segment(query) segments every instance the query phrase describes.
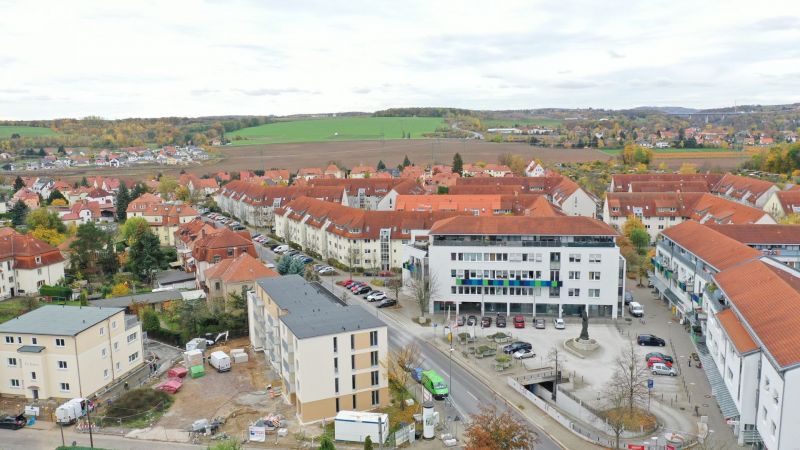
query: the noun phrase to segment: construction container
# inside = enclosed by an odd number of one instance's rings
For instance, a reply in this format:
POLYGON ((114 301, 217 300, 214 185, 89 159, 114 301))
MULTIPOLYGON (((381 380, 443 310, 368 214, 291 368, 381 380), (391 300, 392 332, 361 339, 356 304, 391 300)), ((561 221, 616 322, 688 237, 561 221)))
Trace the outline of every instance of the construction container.
POLYGON ((204 367, 201 363, 201 365, 196 365, 191 367, 189 371, 192 379, 198 378, 204 376, 205 372, 204 367))
POLYGON ((203 354, 202 350, 190 350, 192 351, 187 351, 183 353, 184 363, 186 367, 190 367, 203 364, 203 354))

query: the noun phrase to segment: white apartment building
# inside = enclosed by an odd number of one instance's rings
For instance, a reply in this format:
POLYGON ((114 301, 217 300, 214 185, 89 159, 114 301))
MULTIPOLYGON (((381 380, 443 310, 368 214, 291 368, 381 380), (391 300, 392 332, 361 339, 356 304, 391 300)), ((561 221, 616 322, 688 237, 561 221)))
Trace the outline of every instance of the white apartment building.
POLYGON ((435 292, 430 307, 430 313, 444 311, 449 308, 457 314, 465 312, 547 315, 551 316, 580 315, 585 308, 594 317, 619 317, 622 313, 621 303, 625 280, 625 263, 615 242, 616 232, 599 220, 583 217, 458 216, 438 221, 430 230, 427 244, 418 238, 405 248, 404 281, 427 271, 434 280, 435 292))
POLYGON ((800 227, 795 225, 773 224, 765 224, 751 225, 743 224, 741 225, 709 225, 709 227, 761 252, 764 256, 768 256, 794 268, 800 269, 800 227))
POLYGON ((436 220, 458 214, 451 212, 386 211, 377 211, 354 208, 310 198, 301 197, 291 201, 283 208, 276 210, 275 217, 275 234, 288 242, 300 245, 307 252, 312 252, 324 260, 333 259, 346 266, 363 269, 388 270, 392 268, 400 268, 403 262, 402 246, 408 242, 412 232, 428 230, 436 220))
POLYGON ((0 395, 36 399, 89 397, 106 386, 119 380, 144 363, 144 354, 141 336, 141 327, 135 316, 126 316, 123 308, 106 308, 47 305, 0 325, 0 395))
POLYGON ((65 259, 57 248, 35 238, 28 234, 21 234, 10 228, 2 228, 0 232, 0 299, 21 295, 31 296, 38 295, 39 289, 42 285, 55 285, 64 278, 65 259))
POLYGON ((263 351, 271 367, 282 377, 284 400, 297 406, 297 418, 304 424, 332 418, 341 410, 367 411, 388 405, 390 400, 386 369, 382 364, 388 356, 388 329, 384 323, 358 306, 348 305, 317 283, 309 283, 296 274, 280 277, 258 279, 255 290, 247 294, 250 341, 255 351, 263 351))
POLYGON ((722 413, 732 427, 740 445, 752 444, 773 450, 794 449, 800 441, 800 429, 797 425, 800 414, 800 352, 798 348, 800 323, 797 312, 800 307, 800 272, 768 257, 761 257, 740 264, 714 275, 715 289, 705 291, 704 306, 708 314, 704 345, 698 345, 703 363, 722 413))

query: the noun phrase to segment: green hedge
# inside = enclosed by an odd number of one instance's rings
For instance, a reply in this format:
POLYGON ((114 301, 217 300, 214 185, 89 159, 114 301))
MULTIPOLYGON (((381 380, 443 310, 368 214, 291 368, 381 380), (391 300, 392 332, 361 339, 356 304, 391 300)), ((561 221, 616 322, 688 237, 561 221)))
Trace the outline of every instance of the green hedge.
POLYGON ((47 297, 55 297, 62 298, 67 300, 71 300, 72 296, 72 289, 68 287, 62 286, 54 286, 42 285, 39 290, 39 295, 47 297))

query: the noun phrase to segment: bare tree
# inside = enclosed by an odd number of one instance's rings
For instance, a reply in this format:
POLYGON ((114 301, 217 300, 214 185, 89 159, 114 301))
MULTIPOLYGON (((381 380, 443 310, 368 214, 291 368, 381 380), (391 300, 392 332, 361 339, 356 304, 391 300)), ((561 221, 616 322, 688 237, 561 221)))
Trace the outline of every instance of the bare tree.
POLYGON ((557 400, 558 385, 560 382, 561 377, 560 374, 564 369, 563 365, 564 363, 564 358, 558 346, 553 346, 550 350, 547 355, 547 360, 554 365, 555 375, 555 379, 553 383, 553 387, 552 400, 555 401, 557 400))
POLYGON ((620 449, 620 439, 621 435, 625 429, 626 420, 629 412, 626 406, 627 396, 625 392, 612 384, 606 389, 605 400, 607 408, 604 414, 606 422, 613 432, 615 437, 615 448, 620 449))
POLYGON ((648 370, 641 357, 637 354, 635 344, 631 340, 626 347, 622 349, 615 361, 615 371, 609 383, 609 391, 619 391, 624 398, 624 405, 630 413, 633 413, 635 407, 643 403, 647 400, 648 394, 647 384, 648 370))
MULTIPOLYGON (((420 366, 421 362, 421 352, 418 346, 412 342, 396 350, 391 351, 385 363, 383 363, 387 370, 389 381, 393 384, 400 390, 404 391, 410 380, 410 370, 420 366)), ((404 408, 405 403, 401 401, 401 408, 404 408)))
POLYGON ((431 301, 437 297, 438 281, 436 276, 431 274, 429 271, 420 269, 411 275, 406 283, 410 290, 412 298, 416 301, 420 309, 420 313, 423 317, 428 309, 431 301))

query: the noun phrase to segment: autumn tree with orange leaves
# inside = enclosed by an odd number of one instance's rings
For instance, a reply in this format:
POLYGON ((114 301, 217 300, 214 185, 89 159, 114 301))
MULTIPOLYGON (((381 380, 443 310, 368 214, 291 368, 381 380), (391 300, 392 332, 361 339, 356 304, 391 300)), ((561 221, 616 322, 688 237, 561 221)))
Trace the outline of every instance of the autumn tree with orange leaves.
POLYGON ((537 439, 537 434, 528 426, 520 421, 507 410, 499 415, 496 407, 483 405, 478 414, 471 415, 469 425, 465 428, 466 450, 522 450, 533 449, 537 439))

